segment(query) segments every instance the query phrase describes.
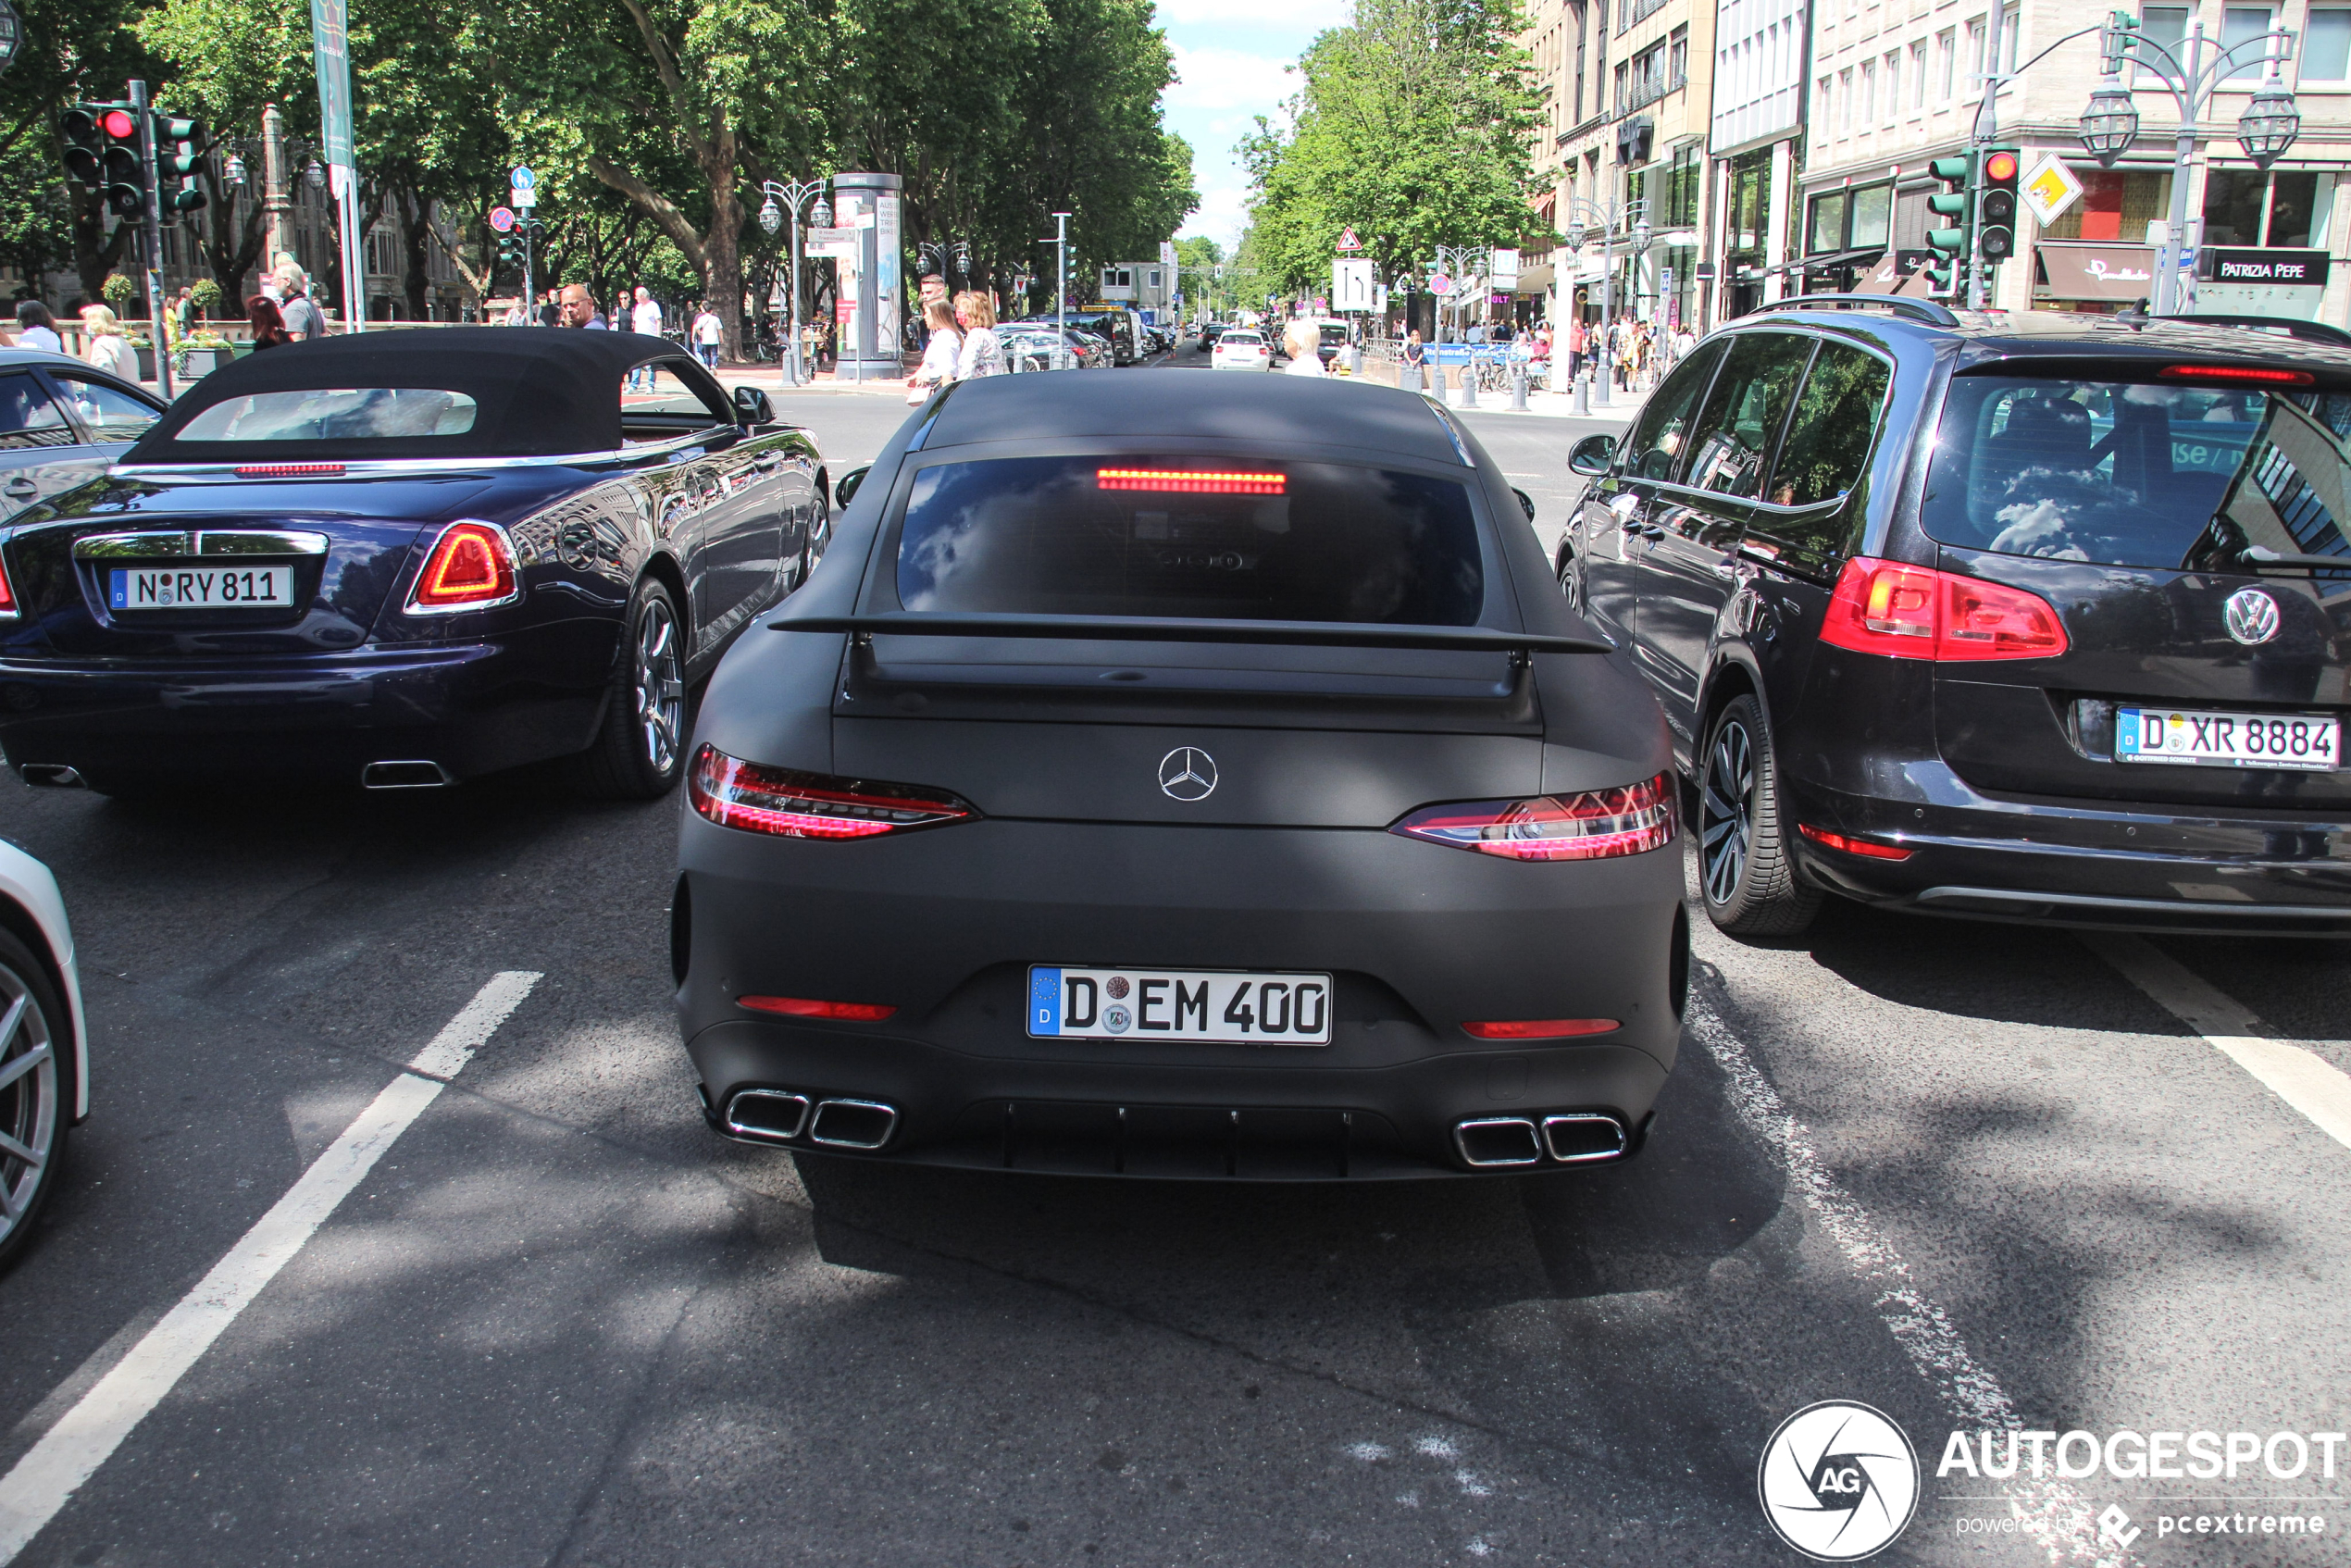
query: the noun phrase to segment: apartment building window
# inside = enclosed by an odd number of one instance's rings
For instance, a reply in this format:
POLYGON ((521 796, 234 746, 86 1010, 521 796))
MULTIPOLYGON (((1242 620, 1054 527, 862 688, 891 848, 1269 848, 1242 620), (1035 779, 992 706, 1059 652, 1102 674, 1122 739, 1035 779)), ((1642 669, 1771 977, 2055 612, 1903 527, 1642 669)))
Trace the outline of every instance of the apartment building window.
POLYGON ((1839 134, 1848 133, 1852 128, 1852 105, 1854 86, 1854 72, 1848 68, 1839 73, 1837 92, 1836 126, 1839 134))
POLYGON ((1577 31, 1575 48, 1571 124, 1580 124, 1584 117, 1583 99, 1586 58, 1586 24, 1585 15, 1580 9, 1577 14, 1577 31))
POLYGON ((1629 105, 1628 80, 1628 65, 1621 61, 1615 68, 1613 75, 1614 103, 1614 113, 1620 115, 1628 112, 1629 105))
POLYGON ((1953 31, 1947 30, 1937 35, 1936 45, 1937 59, 1936 75, 1938 86, 1937 101, 1946 104, 1950 102, 1954 93, 1956 61, 1956 39, 1953 31))
POLYGON ((1911 84, 1909 99, 1910 111, 1914 114, 1922 113, 1926 106, 1927 85, 1927 45, 1922 41, 1910 46, 1910 68, 1911 84))
POLYGON ((1883 248, 1889 244, 1893 205, 1893 187, 1888 183, 1856 189, 1850 193, 1848 235, 1844 248, 1857 249, 1872 247, 1883 248))
MULTIPOLYGON (((2273 12, 2270 6, 2228 6, 2224 11, 2222 46, 2225 51, 2242 44, 2250 44, 2271 30, 2273 12)), ((2240 58, 2243 62, 2232 70, 2228 79, 2233 81, 2258 79, 2265 72, 2263 51, 2248 47, 2240 58)))
POLYGON ((1689 50, 1688 28, 1684 26, 1674 30, 1669 40, 1666 91, 1670 92, 1682 89, 1686 84, 1689 50))
POLYGON ((1859 96, 1860 114, 1859 124, 1865 130, 1876 121, 1876 98, 1878 73, 1876 62, 1872 59, 1863 62, 1860 68, 1859 96))
POLYGON ((1847 193, 1840 191, 1812 198, 1809 212, 1807 254, 1816 255, 1842 251, 1847 204, 1847 193))
POLYGON ((1698 224, 1700 190, 1705 167, 1700 146, 1694 143, 1676 150, 1667 173, 1662 215, 1658 220, 1659 227, 1670 229, 1691 229, 1698 224))
POLYGON ((2312 6, 2309 9, 2300 48, 2300 81, 2338 82, 2351 78, 2351 7, 2312 6))
POLYGON ((1896 120, 1900 111, 1902 76, 1901 71, 1902 58, 1899 52, 1886 54, 1884 58, 1884 99, 1882 118, 1889 124, 1896 120))
POLYGON ((2022 30, 2021 14, 2018 6, 2010 6, 2004 10, 2002 16, 2002 72, 2013 74, 2016 69, 2022 30))
POLYGON ((1985 66, 1986 21, 1984 18, 1977 18, 1967 23, 1967 63, 1971 88, 1983 77, 1985 66))
MULTIPOLYGON (((2159 45, 2179 63, 2183 64, 2182 46, 2184 41, 2190 7, 2183 5, 2142 5, 2139 9, 2140 35, 2145 42, 2159 45)), ((2165 54, 2149 49, 2146 57, 2151 65, 2162 66, 2165 54)), ((2151 76, 2142 76, 2141 81, 2150 82, 2154 80, 2151 76)))

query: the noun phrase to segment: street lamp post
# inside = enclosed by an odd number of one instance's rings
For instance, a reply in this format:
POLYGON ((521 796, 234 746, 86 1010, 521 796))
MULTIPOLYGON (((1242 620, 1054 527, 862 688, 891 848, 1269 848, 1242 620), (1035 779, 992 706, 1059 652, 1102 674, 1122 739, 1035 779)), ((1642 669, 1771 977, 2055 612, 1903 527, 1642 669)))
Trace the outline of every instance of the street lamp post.
POLYGON ((2188 178, 2192 168, 2197 121, 2223 84, 2258 59, 2265 61, 2263 80, 2238 120, 2239 142, 2248 158, 2264 170, 2291 146, 2298 135, 2300 118, 2294 96, 2283 87, 2278 67, 2293 58, 2296 34, 2282 28, 2221 49, 2205 37, 2201 19, 2192 16, 2177 51, 2142 33, 2136 18, 2115 11, 2102 31, 2103 79, 2081 118, 2081 138, 2086 150, 2109 168, 2137 136, 2138 118, 2122 74, 2131 66, 2146 73, 2172 95, 2179 116, 2168 222, 2157 262, 2152 311, 2158 316, 2180 313, 2180 260, 2187 228, 2188 178))
POLYGON ((815 227, 829 227, 830 210, 820 195, 827 182, 821 179, 802 181, 764 180, 761 188, 765 198, 758 218, 764 230, 772 236, 780 225, 784 208, 789 210, 790 226, 790 259, 789 327, 790 338, 786 362, 789 382, 797 387, 810 379, 803 372, 801 327, 801 208, 812 195, 818 199, 810 215, 815 227))
POLYGON ((1623 203, 1611 194, 1605 205, 1584 196, 1570 197, 1565 204, 1573 222, 1567 237, 1570 251, 1580 252, 1586 241, 1585 223, 1598 223, 1602 232, 1604 270, 1602 281, 1603 327, 1600 341, 1599 365, 1594 380, 1597 394, 1594 401, 1606 407, 1610 402, 1610 367, 1615 311, 1613 289, 1613 240, 1618 228, 1630 220, 1636 256, 1645 253, 1652 233, 1648 219, 1648 199, 1644 197, 1623 203))

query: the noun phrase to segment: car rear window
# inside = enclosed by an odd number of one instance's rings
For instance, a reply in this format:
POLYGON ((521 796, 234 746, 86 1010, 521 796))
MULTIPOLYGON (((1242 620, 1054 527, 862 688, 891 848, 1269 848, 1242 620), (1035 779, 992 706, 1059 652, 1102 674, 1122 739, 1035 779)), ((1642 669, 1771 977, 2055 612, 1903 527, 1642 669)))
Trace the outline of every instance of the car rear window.
POLYGON ((903 605, 914 611, 1167 616, 1464 626, 1477 623, 1485 595, 1481 547, 1465 485, 1413 473, 1351 465, 1194 455, 1009 458, 934 465, 916 473, 901 532, 897 582, 903 605))
POLYGON ((227 399, 202 411, 177 432, 176 440, 185 442, 276 442, 428 437, 459 434, 473 429, 478 405, 471 396, 455 391, 421 388, 338 388, 268 392, 227 399))
POLYGON ((1928 474, 1922 523, 1941 543, 2000 553, 2158 569, 2208 569, 2242 565, 2246 555, 2351 555, 2344 512, 2351 488, 2351 393, 2283 392, 2178 382, 2056 380, 1994 374, 1954 378, 1928 474))

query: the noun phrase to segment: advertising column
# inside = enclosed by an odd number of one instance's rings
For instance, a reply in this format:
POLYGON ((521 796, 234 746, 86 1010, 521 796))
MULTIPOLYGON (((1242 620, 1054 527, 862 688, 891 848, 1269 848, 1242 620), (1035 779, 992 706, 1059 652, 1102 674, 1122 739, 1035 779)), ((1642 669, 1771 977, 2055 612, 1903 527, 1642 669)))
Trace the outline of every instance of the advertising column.
POLYGON ((904 375, 900 351, 900 249, 902 178, 891 173, 851 172, 832 177, 837 227, 858 230, 855 261, 842 260, 840 284, 848 318, 841 332, 839 377, 854 380, 891 380, 904 375))

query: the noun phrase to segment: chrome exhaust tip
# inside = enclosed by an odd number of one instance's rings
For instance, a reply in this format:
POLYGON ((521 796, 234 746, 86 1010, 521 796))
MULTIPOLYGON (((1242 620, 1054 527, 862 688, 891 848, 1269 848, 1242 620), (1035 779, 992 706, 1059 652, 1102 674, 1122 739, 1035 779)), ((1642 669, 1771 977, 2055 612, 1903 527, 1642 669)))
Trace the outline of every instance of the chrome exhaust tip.
POLYGON ((1477 1169, 1535 1165, 1543 1158, 1535 1123, 1526 1117, 1472 1118, 1459 1123, 1454 1130, 1457 1150, 1464 1163, 1477 1169))
POLYGON ((21 765, 19 771, 24 782, 29 786, 49 788, 86 788, 86 782, 75 768, 69 765, 29 763, 21 765))
POLYGON ((865 1100, 837 1099, 823 1101, 816 1107, 809 1130, 810 1142, 825 1147, 865 1151, 878 1150, 889 1141, 900 1114, 897 1110, 887 1103, 865 1100))
POLYGON ((807 1126, 813 1102, 807 1096, 790 1091, 752 1089, 739 1091, 729 1101, 723 1125, 728 1136, 749 1142, 780 1144, 798 1138, 807 1126))
POLYGON ((1551 1159, 1563 1164, 1589 1164, 1613 1161, 1623 1157, 1629 1148, 1629 1133, 1623 1122, 1613 1115, 1597 1113, 1547 1114, 1542 1123, 1544 1141, 1551 1159))
POLYGON ((362 768, 361 782, 363 788, 373 790, 442 788, 455 783, 454 778, 437 762, 427 760, 390 760, 367 764, 362 768))

